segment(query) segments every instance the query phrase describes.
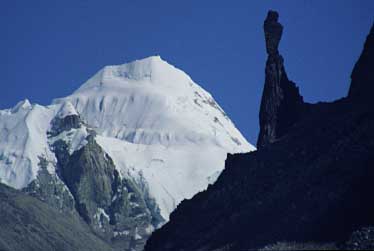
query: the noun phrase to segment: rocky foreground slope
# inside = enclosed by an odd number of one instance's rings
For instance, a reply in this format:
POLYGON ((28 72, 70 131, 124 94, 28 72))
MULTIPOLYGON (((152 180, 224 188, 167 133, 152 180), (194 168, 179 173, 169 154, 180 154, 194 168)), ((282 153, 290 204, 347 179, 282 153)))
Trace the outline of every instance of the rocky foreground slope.
POLYGON ((264 26, 268 56, 264 91, 260 111, 260 121, 261 129, 258 141, 258 150, 250 153, 230 155, 226 161, 226 167, 216 183, 190 200, 184 200, 171 215, 168 223, 152 234, 146 245, 146 251, 178 251, 230 250, 329 249, 351 249, 374 248, 373 228, 374 222, 374 203, 372 199, 374 188, 374 104, 372 96, 374 92, 374 26, 368 35, 361 55, 353 70, 351 86, 348 96, 331 103, 308 104, 304 102, 296 86, 287 78, 282 57, 277 50, 283 28, 278 21, 278 13, 270 11, 265 21, 264 26))
POLYGON ((6 251, 23 250, 50 250, 61 251, 65 250, 100 251, 108 251, 112 250, 109 245, 95 235, 87 224, 80 218, 78 214, 69 214, 61 215, 61 212, 36 198, 26 195, 19 191, 2 184, 0 184, 0 217, 1 221, 0 234, 0 250, 6 251))

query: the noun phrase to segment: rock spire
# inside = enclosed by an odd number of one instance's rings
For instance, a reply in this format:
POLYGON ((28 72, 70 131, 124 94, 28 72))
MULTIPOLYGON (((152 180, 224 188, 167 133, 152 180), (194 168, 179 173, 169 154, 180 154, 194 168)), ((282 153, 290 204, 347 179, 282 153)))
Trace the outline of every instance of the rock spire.
POLYGON ((270 10, 265 20, 263 25, 265 36, 266 48, 268 56, 266 64, 265 75, 265 82, 260 109, 260 133, 258 138, 257 147, 261 148, 275 141, 287 132, 288 128, 298 120, 304 108, 303 98, 299 93, 298 87, 293 82, 288 79, 283 63, 283 57, 279 54, 278 47, 283 31, 283 27, 278 21, 278 12, 270 10))

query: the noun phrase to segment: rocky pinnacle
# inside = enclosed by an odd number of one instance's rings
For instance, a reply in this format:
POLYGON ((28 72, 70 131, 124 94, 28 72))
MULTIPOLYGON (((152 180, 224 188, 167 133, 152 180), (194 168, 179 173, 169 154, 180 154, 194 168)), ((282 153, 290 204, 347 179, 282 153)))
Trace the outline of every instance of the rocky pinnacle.
POLYGON ((283 59, 278 50, 279 43, 283 32, 283 27, 278 21, 279 16, 277 12, 270 10, 268 13, 263 25, 267 52, 268 56, 266 64, 265 75, 265 82, 260 109, 260 133, 258 138, 257 147, 261 148, 276 141, 280 137, 286 133, 290 126, 298 120, 304 108, 304 104, 302 96, 300 96, 299 91, 295 84, 289 80, 285 71, 283 63, 283 59))
POLYGON ((265 34, 266 48, 267 52, 269 55, 273 55, 278 54, 278 46, 281 39, 282 34, 283 30, 283 27, 278 21, 279 14, 275 11, 270 10, 268 13, 266 20, 264 22, 264 26, 263 26, 265 34))

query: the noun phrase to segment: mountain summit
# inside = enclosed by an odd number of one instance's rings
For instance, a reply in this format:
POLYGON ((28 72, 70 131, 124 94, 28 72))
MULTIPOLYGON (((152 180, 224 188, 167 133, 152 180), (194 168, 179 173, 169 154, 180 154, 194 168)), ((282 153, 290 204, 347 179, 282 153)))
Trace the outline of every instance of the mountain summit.
POLYGON ((213 144, 225 148, 230 152, 239 152, 253 149, 234 126, 222 109, 214 100, 212 96, 195 83, 187 74, 164 61, 158 56, 154 56, 122 65, 104 67, 71 95, 65 98, 55 100, 54 103, 63 103, 67 101, 71 102, 85 121, 90 125, 96 128, 101 135, 120 139, 133 143, 151 145, 161 145, 165 146, 191 144, 213 144))
POLYGON ((256 149, 246 141, 211 95, 194 82, 187 74, 164 61, 158 55, 117 66, 107 66, 99 71, 70 96, 56 99, 48 106, 30 104, 28 100, 20 102, 13 108, 0 111, 0 176, 1 182, 25 192, 46 202, 63 213, 78 214, 92 229, 101 238, 105 240, 115 248, 130 250, 141 250, 149 234, 168 220, 170 214, 183 199, 188 199, 214 182, 223 169, 227 153, 247 152, 256 149))
POLYGON ((54 105, 71 103, 84 122, 92 127, 98 135, 97 141, 112 158, 121 174, 139 178, 139 174, 146 179, 152 195, 158 203, 162 215, 166 220, 171 212, 182 199, 192 197, 196 192, 204 189, 208 183, 212 183, 222 169, 226 153, 247 152, 255 149, 245 139, 235 127, 223 110, 215 101, 211 95, 195 83, 187 74, 164 61, 158 56, 154 56, 122 65, 104 67, 70 96, 54 100, 54 105))

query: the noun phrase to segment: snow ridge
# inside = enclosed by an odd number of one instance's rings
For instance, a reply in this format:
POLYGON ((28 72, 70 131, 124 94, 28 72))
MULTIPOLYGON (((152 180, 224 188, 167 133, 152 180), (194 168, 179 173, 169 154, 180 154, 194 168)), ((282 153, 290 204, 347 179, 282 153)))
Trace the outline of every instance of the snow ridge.
POLYGON ((189 143, 202 144, 215 144, 225 148, 230 152, 243 152, 254 149, 243 137, 210 94, 194 83, 187 74, 164 61, 158 55, 141 60, 137 60, 131 63, 117 66, 106 66, 85 83, 75 92, 71 96, 55 100, 54 104, 70 101, 87 123, 96 128, 101 135, 116 138, 138 144, 160 144, 165 146, 178 145, 189 143))
POLYGON ((90 129, 97 132, 96 140, 113 160, 121 175, 130 177, 139 183, 146 183, 150 194, 156 201, 165 220, 182 199, 191 197, 198 192, 205 189, 207 185, 214 182, 223 168, 227 153, 249 152, 255 149, 245 139, 210 94, 194 82, 187 74, 164 61, 158 56, 154 56, 117 66, 107 66, 99 71, 70 96, 54 100, 51 106, 31 105, 28 100, 18 103, 14 108, 0 111, 0 177, 2 182, 17 188, 25 187, 34 179, 38 170, 38 156, 44 156, 52 163, 57 161, 49 146, 55 141, 61 139, 71 145, 71 154, 82 146, 88 133, 85 126, 60 134, 55 139, 46 137, 54 117, 63 118, 70 115, 78 115, 90 129))

